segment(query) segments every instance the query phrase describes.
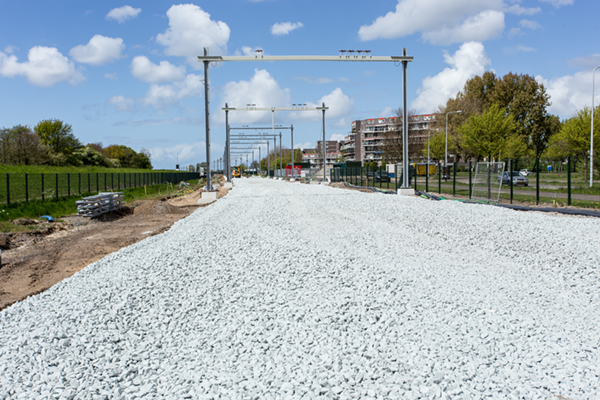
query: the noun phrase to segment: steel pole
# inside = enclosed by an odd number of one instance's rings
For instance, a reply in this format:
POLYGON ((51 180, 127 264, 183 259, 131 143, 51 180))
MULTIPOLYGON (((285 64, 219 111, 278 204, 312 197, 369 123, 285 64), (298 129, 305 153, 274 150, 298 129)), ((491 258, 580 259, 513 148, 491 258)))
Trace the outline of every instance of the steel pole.
MULTIPOLYGON (((408 142, 408 124, 407 117, 408 119, 407 102, 407 61, 402 61, 403 69, 403 129, 403 176, 402 189, 410 189, 409 178, 408 142)), ((407 52, 407 48, 403 48, 403 55, 406 56, 407 52)))
POLYGON ((292 172, 292 178, 294 178, 294 171, 295 173, 294 164, 294 155, 293 136, 293 123, 291 126, 291 148, 292 152, 291 156, 292 172))
POLYGON ((259 171, 261 178, 262 176, 262 171, 260 163, 262 159, 261 156, 261 147, 259 145, 259 171))
POLYGON ((459 110, 457 111, 453 111, 446 113, 446 123, 445 142, 445 162, 444 167, 447 167, 448 163, 447 156, 448 158, 448 115, 450 114, 457 113, 461 113, 462 111, 463 110, 459 110))
POLYGON ((326 142, 325 121, 325 104, 323 101, 322 105, 323 109, 322 111, 323 127, 323 182, 326 182, 326 142))
POLYGON ((269 141, 267 141, 267 151, 268 155, 267 160, 267 178, 270 178, 270 154, 269 141))
POLYGON ((282 177, 283 175, 282 161, 283 155, 282 136, 281 132, 280 131, 279 135, 280 145, 280 173, 282 177))
MULTIPOLYGON (((275 110, 273 108, 272 110, 272 134, 274 137, 274 114, 275 110)), ((274 142, 274 156, 275 156, 277 151, 276 150, 276 139, 274 142)), ((276 168, 276 159, 275 157, 274 168, 275 170, 276 168)), ((275 178, 275 174, 274 172, 274 176, 275 178)))
POLYGON ((592 103, 591 118, 590 151, 590 187, 592 187, 593 181, 593 153, 594 119, 594 99, 595 73, 596 69, 600 68, 600 66, 596 66, 593 70, 592 77, 593 82, 592 83, 592 103))
MULTIPOLYGON (((206 186, 207 191, 212 191, 211 177, 210 162, 210 130, 209 107, 209 61, 204 61, 204 75, 205 97, 205 118, 206 140, 206 165, 207 169, 206 174, 207 177, 206 186)), ((204 49, 204 56, 207 57, 208 55, 208 49, 206 46, 204 49)))
POLYGON ((226 173, 226 177, 228 182, 231 182, 231 164, 230 159, 231 161, 230 148, 230 127, 228 121, 228 114, 229 110, 227 110, 228 106, 226 102, 225 106, 226 108, 225 113, 226 111, 226 152, 225 159, 226 173))
POLYGON ((449 113, 446 113, 446 118, 445 137, 445 160, 444 167, 448 166, 447 165, 447 161, 448 145, 448 117, 449 113))

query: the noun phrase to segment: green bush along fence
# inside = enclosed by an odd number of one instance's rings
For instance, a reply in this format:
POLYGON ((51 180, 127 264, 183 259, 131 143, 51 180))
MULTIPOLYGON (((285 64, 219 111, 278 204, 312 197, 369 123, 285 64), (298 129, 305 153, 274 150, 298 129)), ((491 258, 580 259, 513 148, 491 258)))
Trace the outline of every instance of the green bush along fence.
POLYGON ((0 204, 8 204, 33 200, 48 200, 54 198, 84 195, 89 195, 100 192, 119 191, 126 189, 160 184, 166 181, 174 183, 184 180, 198 179, 200 174, 193 172, 155 172, 123 173, 100 173, 14 173, 0 174, 0 204))
MULTIPOLYGON (((532 160, 504 160, 506 172, 517 172, 525 168, 529 171, 528 180, 528 186, 513 186, 512 180, 500 188, 500 203, 512 203, 516 201, 535 203, 552 203, 560 205, 600 208, 600 182, 594 181, 592 187, 589 186, 589 176, 586 169, 581 163, 577 164, 570 159, 565 162, 553 160, 536 159, 532 160)), ((475 172, 476 162, 469 162, 459 166, 450 165, 445 171, 442 163, 435 163, 435 174, 427 175, 416 175, 414 169, 410 166, 410 184, 412 188, 423 191, 437 193, 441 195, 450 195, 471 198, 475 172)), ((386 167, 379 167, 333 168, 330 173, 331 182, 345 182, 351 185, 363 187, 374 187, 382 189, 396 190, 402 183, 402 165, 398 164, 394 166, 396 172, 388 181, 377 177, 382 175, 380 171, 386 171, 386 167)))

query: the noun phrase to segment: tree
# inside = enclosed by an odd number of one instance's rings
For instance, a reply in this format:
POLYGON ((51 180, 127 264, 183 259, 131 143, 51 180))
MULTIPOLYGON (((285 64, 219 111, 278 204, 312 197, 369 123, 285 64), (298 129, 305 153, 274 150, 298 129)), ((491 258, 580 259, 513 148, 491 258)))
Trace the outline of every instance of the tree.
POLYGON ((515 133, 518 134, 536 158, 539 158, 546 148, 550 139, 559 129, 556 118, 547 112, 550 97, 546 92, 544 85, 536 81, 534 77, 524 74, 507 73, 502 79, 498 81, 493 94, 494 103, 503 108, 507 114, 511 115, 515 123, 515 133))
MULTIPOLYGON (((445 106, 441 106, 435 114, 437 114, 436 119, 430 125, 432 130, 444 133, 444 156, 445 152, 446 129, 447 129, 448 151, 452 153, 456 162, 464 158, 466 159, 470 156, 464 152, 461 142, 461 136, 459 133, 459 127, 466 123, 471 115, 479 115, 493 103, 493 96, 496 88, 497 78, 493 72, 487 71, 481 76, 476 76, 468 80, 461 91, 457 93, 456 97, 448 100, 445 106), (446 114, 452 112, 448 119, 448 123, 446 126, 446 114), (455 112, 460 110, 460 114, 455 112)), ((438 137, 431 142, 439 140, 438 137)))
POLYGON ((146 169, 152 169, 152 165, 147 150, 142 149, 142 151, 134 155, 132 162, 132 164, 134 168, 146 169))
POLYGON ((17 125, 9 129, 4 128, 0 132, 0 157, 3 164, 31 165, 40 164, 46 161, 48 152, 46 147, 42 145, 39 138, 28 126, 17 125))
MULTIPOLYGON (((563 122, 559 131, 553 139, 549 148, 549 153, 561 157, 572 156, 576 157, 584 162, 584 181, 587 180, 587 172, 589 169, 589 159, 591 123, 591 109, 586 107, 579 111, 572 117, 563 122)), ((600 148, 600 124, 594 123, 594 154, 598 155, 600 148)), ((600 113, 600 105, 595 110, 594 114, 600 113)))
MULTIPOLYGON (((384 140, 383 149, 383 159, 388 162, 397 162, 403 159, 403 112, 402 108, 398 108, 394 112, 396 116, 395 118, 393 127, 383 133, 384 140)), ((421 149, 422 145, 416 138, 415 132, 411 132, 410 126, 408 132, 408 139, 409 159, 416 157, 421 154, 421 149)), ((417 113, 413 110, 409 110, 407 113, 409 119, 417 113)))
MULTIPOLYGON (((439 161, 444 159, 445 153, 445 132, 438 132, 429 137, 429 154, 430 160, 434 160, 439 161)), ((428 143, 426 142, 424 147, 422 151, 425 158, 427 157, 428 153, 428 143)), ((454 142, 449 140, 448 149, 450 152, 454 152, 454 142)))
POLYGON ((459 128, 459 131, 462 136, 462 146, 467 152, 478 160, 486 157, 490 161, 492 157, 501 156, 507 145, 507 141, 509 137, 515 129, 514 123, 511 117, 506 115, 502 109, 494 103, 488 110, 479 115, 473 115, 469 117, 468 121, 459 128))
POLYGON ((73 135, 71 125, 66 124, 59 120, 53 119, 40 121, 34 128, 41 141, 42 144, 46 145, 55 153, 61 153, 67 155, 82 147, 82 145, 78 139, 73 135))
POLYGON ((104 149, 110 158, 117 159, 121 167, 126 168, 134 168, 151 169, 152 167, 150 160, 150 152, 143 147, 139 154, 129 147, 122 145, 110 145, 104 149))

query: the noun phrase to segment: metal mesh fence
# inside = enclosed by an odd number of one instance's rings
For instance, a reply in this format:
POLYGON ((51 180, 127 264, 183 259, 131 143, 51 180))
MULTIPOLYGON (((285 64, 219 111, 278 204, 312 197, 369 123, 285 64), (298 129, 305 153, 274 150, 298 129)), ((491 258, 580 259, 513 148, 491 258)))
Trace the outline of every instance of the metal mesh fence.
POLYGON ((192 172, 137 172, 135 173, 23 173, 0 174, 0 204, 7 204, 25 201, 40 200, 82 195, 87 195, 107 191, 117 191, 144 186, 160 184, 166 181, 173 183, 181 181, 199 178, 199 174, 192 172))

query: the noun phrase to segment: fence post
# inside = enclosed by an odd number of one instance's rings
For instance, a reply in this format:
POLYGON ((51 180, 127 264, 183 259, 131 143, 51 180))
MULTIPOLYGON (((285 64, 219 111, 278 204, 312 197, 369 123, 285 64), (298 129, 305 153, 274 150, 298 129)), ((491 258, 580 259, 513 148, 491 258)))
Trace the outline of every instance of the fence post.
POLYGON ((513 163, 512 159, 509 160, 510 176, 510 204, 514 203, 513 202, 513 177, 513 163))
POLYGON ((99 173, 96 173, 96 187, 97 185, 96 190, 97 188, 96 193, 99 193, 99 173))
POLYGON ((441 167, 441 162, 438 162, 438 193, 441 194, 441 178, 442 174, 441 167))
POLYGON ((55 196, 57 200, 59 195, 58 187, 59 177, 57 172, 55 175, 55 185, 56 191, 55 196))
POLYGON ((91 186, 90 182, 91 178, 91 174, 90 173, 86 174, 88 175, 88 194, 92 193, 91 192, 91 186))
POLYGON ((105 171, 104 176, 104 180, 105 192, 107 192, 107 174, 105 171))
MULTIPOLYGON (((414 185, 414 190, 418 190, 417 188, 418 174, 416 169, 414 169, 415 180, 414 185)), ((410 166, 410 162, 409 165, 409 170, 408 168, 409 176, 409 185, 411 181, 410 166)))
POLYGON ((567 171, 568 189, 567 187, 568 193, 568 206, 572 205, 571 204, 571 156, 567 157, 567 171))
POLYGON ((456 159, 454 163, 453 161, 453 196, 455 196, 456 186, 456 159))
POLYGON ((536 158, 536 200, 536 205, 539 205, 539 186, 540 188, 539 181, 539 158, 536 158))
POLYGON ((11 204, 10 203, 10 176, 7 172, 6 176, 7 188, 7 205, 11 204))
POLYGON ((68 189, 68 197, 70 197, 70 173, 67 173, 68 189))
POLYGON ((426 185, 426 192, 429 192, 429 187, 428 183, 429 179, 429 172, 430 174, 429 167, 429 162, 426 166, 426 179, 425 177, 426 185))
POLYGON ((41 185, 42 197, 42 201, 46 200, 45 199, 45 197, 44 190, 45 192, 44 183, 44 173, 41 173, 41 185))
POLYGON ((78 173, 78 192, 80 196, 81 194, 81 173, 78 173))
POLYGON ((25 187, 26 197, 26 201, 29 202, 28 184, 28 173, 26 173, 25 176, 25 187))
POLYGON ((111 192, 114 191, 114 173, 111 172, 111 192))
POLYGON ((472 195, 472 163, 473 162, 469 161, 469 199, 471 199, 472 195))

